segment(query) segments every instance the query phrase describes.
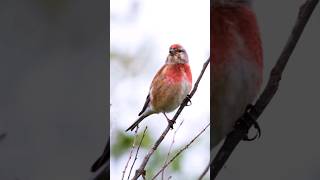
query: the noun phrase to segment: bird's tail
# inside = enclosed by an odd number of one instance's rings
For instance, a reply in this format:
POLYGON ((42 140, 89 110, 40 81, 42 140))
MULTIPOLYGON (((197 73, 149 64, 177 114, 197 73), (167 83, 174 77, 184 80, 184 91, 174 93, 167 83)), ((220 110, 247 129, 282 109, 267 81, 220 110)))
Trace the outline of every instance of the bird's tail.
POLYGON ((151 114, 142 114, 128 129, 126 129, 126 131, 130 130, 133 131, 134 130, 136 126, 138 126, 139 123, 145 118, 151 114))

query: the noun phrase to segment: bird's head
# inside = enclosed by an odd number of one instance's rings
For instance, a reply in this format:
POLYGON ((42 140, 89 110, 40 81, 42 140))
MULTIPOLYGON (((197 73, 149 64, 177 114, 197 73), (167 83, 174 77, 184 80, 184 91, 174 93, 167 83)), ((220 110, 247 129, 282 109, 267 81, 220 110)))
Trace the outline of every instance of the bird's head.
POLYGON ((167 57, 166 64, 184 64, 189 62, 188 57, 188 56, 185 49, 179 44, 174 44, 170 46, 169 51, 169 55, 167 57))
POLYGON ((245 5, 243 4, 247 5, 251 5, 251 1, 253 0, 214 0, 213 5, 214 6, 230 6, 245 5))

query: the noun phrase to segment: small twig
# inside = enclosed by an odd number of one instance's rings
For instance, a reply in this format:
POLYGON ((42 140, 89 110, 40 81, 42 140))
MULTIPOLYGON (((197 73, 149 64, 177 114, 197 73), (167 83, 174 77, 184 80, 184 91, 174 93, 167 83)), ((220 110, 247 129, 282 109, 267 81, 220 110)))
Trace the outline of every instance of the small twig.
MULTIPOLYGON (((169 132, 170 128, 170 124, 168 124, 168 125, 161 135, 155 143, 154 145, 146 155, 144 158, 144 159, 140 166, 136 171, 135 175, 132 180, 137 180, 140 175, 145 174, 145 167, 151 156, 158 147, 163 140, 167 133, 169 132)), ((197 80, 189 96, 189 98, 185 98, 181 105, 180 106, 172 120, 175 123, 176 120, 184 108, 195 93, 201 80, 204 73, 207 67, 210 62, 210 58, 208 58, 208 59, 203 65, 203 67, 197 80)))
MULTIPOLYGON (((165 161, 164 164, 166 164, 169 159, 170 155, 173 145, 175 142, 175 137, 177 132, 180 128, 184 121, 185 120, 182 120, 178 127, 174 132, 171 144, 169 148, 169 150, 165 161)), ((165 172, 163 169, 161 179, 164 180, 164 172, 165 172)))
POLYGON ((137 149, 134 161, 133 162, 129 172, 128 179, 129 180, 132 170, 137 159, 138 153, 140 148, 146 132, 147 128, 147 126, 146 126, 143 132, 142 137, 138 146, 137 149))
MULTIPOLYGON (((282 74, 297 43, 309 19, 319 0, 307 0, 300 8, 298 17, 292 31, 290 36, 282 52, 271 72, 269 80, 264 90, 256 102, 249 114, 253 120, 257 120, 271 100, 277 91, 282 74)), ((215 179, 221 169, 237 145, 243 138, 247 133, 248 129, 244 130, 234 129, 227 137, 223 145, 216 156, 215 155, 214 161, 210 160, 209 166, 212 166, 211 178, 215 179)), ((206 174, 209 168, 207 167, 205 171, 201 174, 206 174)), ((251 128, 253 122, 248 120, 251 128)), ((244 118, 244 116, 241 117, 244 118)))
POLYGON ((171 160, 164 165, 152 179, 152 180, 156 178, 162 171, 164 171, 167 166, 172 162, 184 151, 200 136, 210 125, 210 123, 206 125, 205 128, 200 131, 187 145, 178 151, 175 155, 176 156, 173 156, 171 160))
MULTIPOLYGON (((123 180, 125 175, 126 170, 130 161, 131 160, 133 151, 136 145, 136 143, 138 136, 137 131, 138 133, 139 126, 137 126, 135 132, 134 131, 135 137, 133 141, 132 147, 129 154, 129 157, 123 171, 122 172, 122 176, 121 180, 123 180)), ((129 180, 129 177, 128 178, 129 180)))

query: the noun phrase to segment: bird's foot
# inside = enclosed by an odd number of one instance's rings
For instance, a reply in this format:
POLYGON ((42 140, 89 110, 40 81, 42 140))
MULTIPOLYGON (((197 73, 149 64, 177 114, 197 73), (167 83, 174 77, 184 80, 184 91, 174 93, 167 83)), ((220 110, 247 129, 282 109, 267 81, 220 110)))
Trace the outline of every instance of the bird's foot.
POLYGON ((174 120, 170 120, 165 113, 163 113, 166 118, 168 122, 168 126, 169 125, 172 130, 173 128, 173 126, 175 122, 174 120))
POLYGON ((172 130, 173 128, 173 126, 175 122, 173 120, 169 120, 168 118, 167 122, 168 120, 168 125, 169 125, 172 130))
POLYGON ((187 101, 188 101, 186 105, 187 106, 191 106, 192 104, 191 100, 191 96, 188 94, 186 97, 187 101))
POLYGON ((245 141, 252 141, 261 136, 261 129, 258 123, 254 120, 250 114, 250 113, 254 108, 254 106, 250 104, 246 107, 246 108, 244 116, 242 117, 236 122, 235 127, 236 128, 247 131, 248 134, 249 127, 250 128, 251 126, 249 125, 253 125, 257 132, 254 137, 249 138, 247 134, 246 135, 243 139, 245 141))

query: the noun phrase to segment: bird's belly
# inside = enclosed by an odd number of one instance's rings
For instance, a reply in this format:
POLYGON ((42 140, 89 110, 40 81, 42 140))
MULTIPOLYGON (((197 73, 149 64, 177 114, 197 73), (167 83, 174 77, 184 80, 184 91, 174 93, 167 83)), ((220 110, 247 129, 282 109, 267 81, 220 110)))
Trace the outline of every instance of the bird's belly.
POLYGON ((156 112, 170 112, 176 109, 182 102, 186 97, 190 91, 191 90, 191 86, 186 79, 181 80, 181 82, 173 82, 169 83, 161 88, 160 93, 159 93, 155 95, 160 97, 155 97, 155 99, 159 99, 157 101, 152 104, 153 108, 156 112))
POLYGON ((262 71, 255 62, 242 58, 239 55, 238 57, 224 64, 218 64, 214 65, 213 72, 213 96, 212 94, 213 102, 212 106, 213 116, 213 142, 217 143, 229 133, 233 128, 235 122, 243 113, 247 105, 253 102, 259 91, 262 79, 262 71))

